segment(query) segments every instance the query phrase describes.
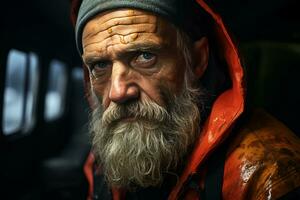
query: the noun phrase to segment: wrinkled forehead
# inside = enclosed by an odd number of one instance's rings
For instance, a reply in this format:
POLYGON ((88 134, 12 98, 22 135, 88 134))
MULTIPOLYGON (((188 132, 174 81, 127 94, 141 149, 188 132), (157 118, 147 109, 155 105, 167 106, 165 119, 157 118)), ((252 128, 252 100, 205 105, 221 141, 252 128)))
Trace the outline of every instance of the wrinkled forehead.
POLYGON ((82 38, 83 28, 89 20, 98 14, 106 12, 106 11, 124 8, 128 8, 140 10, 147 11, 151 13, 154 13, 167 19, 172 23, 177 24, 177 19, 180 15, 181 11, 184 10, 182 4, 186 1, 178 0, 121 0, 123 1, 117 0, 83 0, 79 9, 75 30, 77 47, 80 54, 82 53, 82 38))
POLYGON ((114 33, 123 32, 124 36, 126 34, 126 30, 133 26, 140 29, 139 32, 143 32, 147 29, 152 32, 156 31, 158 21, 157 17, 153 14, 144 11, 133 9, 128 9, 125 8, 121 9, 113 10, 104 12, 97 15, 88 21, 83 30, 82 39, 91 36, 92 33, 96 34, 103 33, 107 32, 107 34, 102 34, 102 37, 105 38, 105 35, 110 35, 114 33), (123 31, 119 30, 122 29, 123 31))
POLYGON ((175 26, 170 23, 166 20, 161 17, 149 12, 141 10, 131 9, 116 9, 118 10, 107 11, 103 13, 97 15, 87 22, 83 30, 82 39, 83 52, 90 52, 94 50, 96 45, 99 51, 100 50, 105 52, 105 49, 111 46, 119 46, 136 43, 150 42, 157 45, 166 46, 176 41, 176 30, 175 26))
POLYGON ((113 33, 118 28, 124 30, 124 34, 126 34, 126 28, 128 32, 128 28, 136 27, 137 31, 141 33, 147 31, 143 29, 147 29, 151 32, 157 32, 162 33, 169 30, 169 29, 174 30, 175 28, 172 24, 165 20, 161 17, 149 12, 141 10, 133 9, 122 8, 122 9, 113 10, 104 12, 97 15, 88 21, 83 30, 82 38, 88 37, 90 33, 100 33, 106 30, 108 34, 113 33))

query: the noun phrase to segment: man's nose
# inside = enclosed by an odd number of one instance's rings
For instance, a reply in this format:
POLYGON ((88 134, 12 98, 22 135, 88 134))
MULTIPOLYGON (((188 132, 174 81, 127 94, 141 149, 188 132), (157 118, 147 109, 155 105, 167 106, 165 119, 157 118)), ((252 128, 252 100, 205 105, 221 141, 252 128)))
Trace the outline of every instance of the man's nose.
POLYGON ((134 79, 131 72, 130 71, 125 65, 119 63, 114 65, 112 69, 111 80, 109 95, 110 100, 116 103, 120 104, 125 102, 131 100, 135 99, 139 97, 139 92, 140 92, 137 84, 134 79))

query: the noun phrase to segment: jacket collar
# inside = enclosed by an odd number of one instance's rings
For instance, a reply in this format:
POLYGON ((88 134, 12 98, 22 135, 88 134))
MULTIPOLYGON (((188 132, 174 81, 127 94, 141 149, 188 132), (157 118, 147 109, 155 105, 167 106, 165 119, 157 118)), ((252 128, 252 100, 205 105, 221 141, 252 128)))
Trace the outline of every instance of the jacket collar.
POLYGON ((194 149, 189 159, 188 164, 184 170, 182 175, 176 185, 170 193, 169 200, 176 198, 184 184, 190 175, 196 173, 197 169, 203 162, 219 145, 228 135, 234 123, 244 110, 244 98, 245 94, 244 89, 244 74, 236 46, 234 44, 220 16, 210 8, 204 0, 196 0, 199 5, 211 16, 214 21, 214 28, 222 54, 227 63, 228 69, 232 84, 232 87, 220 94, 214 102, 210 114, 204 124, 201 132, 194 149))

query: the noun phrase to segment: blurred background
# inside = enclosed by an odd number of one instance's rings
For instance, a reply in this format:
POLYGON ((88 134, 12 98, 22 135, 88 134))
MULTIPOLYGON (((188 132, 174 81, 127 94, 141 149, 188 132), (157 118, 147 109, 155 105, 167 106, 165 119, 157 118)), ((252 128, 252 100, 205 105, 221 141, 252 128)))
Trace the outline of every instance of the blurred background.
MULTIPOLYGON (((87 131, 88 106, 83 94, 83 77, 80 58, 75 47, 74 33, 69 14, 70 6, 69 0, 34 0, 20 1, 3 1, 0 6, 0 147, 0 199, 85 199, 87 188, 87 183, 84 177, 82 168, 89 151, 89 143, 87 131)), ((300 4, 299 0, 210 0, 210 2, 222 16, 239 46, 248 78, 248 100, 254 106, 262 107, 279 119, 300 136, 299 114, 300 110, 300 77, 300 4)))

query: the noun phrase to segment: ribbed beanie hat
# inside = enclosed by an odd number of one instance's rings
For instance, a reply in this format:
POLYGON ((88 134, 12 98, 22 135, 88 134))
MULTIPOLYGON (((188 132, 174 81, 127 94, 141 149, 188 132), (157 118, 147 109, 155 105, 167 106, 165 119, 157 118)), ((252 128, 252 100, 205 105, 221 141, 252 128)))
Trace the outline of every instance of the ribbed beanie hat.
POLYGON ((81 54, 83 53, 82 46, 82 35, 83 29, 85 25, 91 18, 100 13, 105 11, 110 10, 121 8, 130 8, 143 10, 151 12, 164 17, 174 24, 179 25, 181 22, 185 9, 186 11, 184 2, 188 1, 190 0, 83 0, 83 1, 80 7, 77 19, 75 30, 76 43, 79 53, 81 54))

